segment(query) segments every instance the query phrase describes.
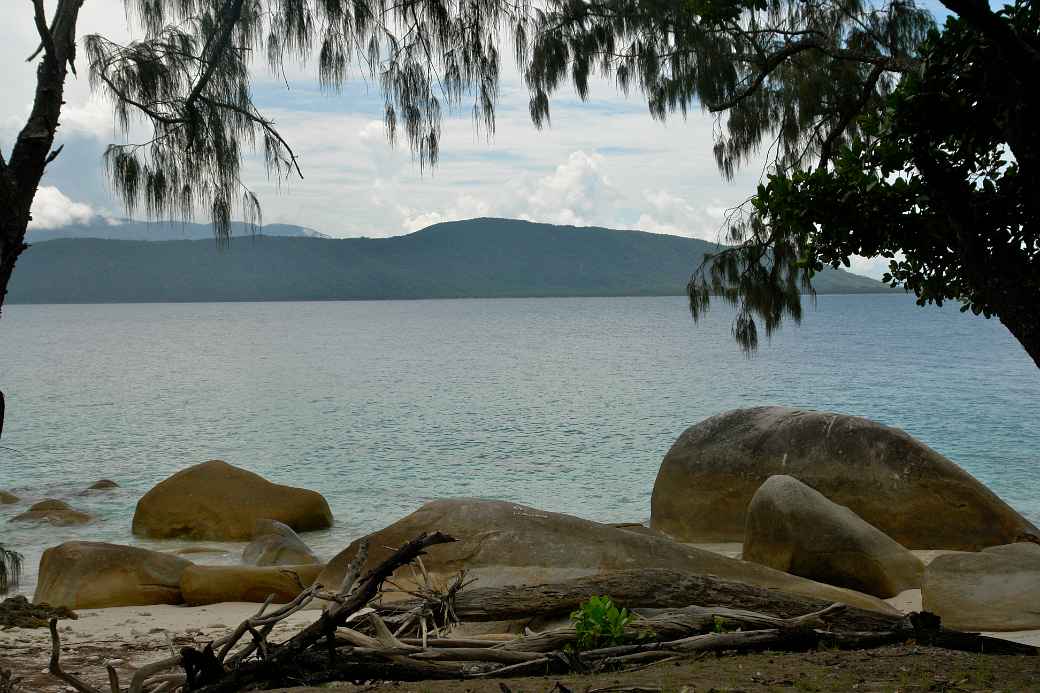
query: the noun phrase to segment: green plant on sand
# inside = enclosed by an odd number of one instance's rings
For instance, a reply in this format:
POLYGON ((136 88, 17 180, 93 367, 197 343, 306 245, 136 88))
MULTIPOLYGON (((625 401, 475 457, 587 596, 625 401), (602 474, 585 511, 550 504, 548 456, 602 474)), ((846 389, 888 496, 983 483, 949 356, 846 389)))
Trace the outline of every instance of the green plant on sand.
POLYGON ((618 645, 623 643, 625 638, 625 628, 635 619, 625 608, 619 609, 608 596, 592 596, 571 614, 571 620, 577 632, 576 646, 578 650, 586 650, 598 647, 618 645))

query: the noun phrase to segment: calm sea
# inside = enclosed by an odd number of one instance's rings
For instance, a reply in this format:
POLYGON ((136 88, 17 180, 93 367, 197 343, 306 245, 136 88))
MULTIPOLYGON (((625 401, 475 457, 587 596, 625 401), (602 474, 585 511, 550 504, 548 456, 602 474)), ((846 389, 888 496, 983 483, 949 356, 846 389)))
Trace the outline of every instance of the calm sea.
POLYGON ((682 298, 533 299, 360 302, 8 306, 0 323, 0 386, 7 395, 7 421, 0 447, 0 485, 29 501, 54 496, 97 515, 97 522, 80 528, 26 527, 6 522, 26 505, 0 506, 0 541, 27 556, 26 590, 32 590, 41 549, 75 537, 174 548, 178 542, 137 542, 129 532, 134 503, 144 491, 179 468, 218 457, 279 482, 320 490, 337 516, 335 529, 305 536, 321 555, 331 556, 353 538, 411 512, 426 499, 460 495, 507 499, 605 521, 647 521, 650 493, 661 458, 684 427, 736 406, 783 404, 850 413, 902 428, 962 465, 1026 515, 1040 521, 1040 372, 1000 324, 960 313, 954 308, 919 307, 903 295, 822 296, 801 327, 787 326, 750 361, 737 350, 730 336, 731 310, 720 307, 703 324, 692 324, 682 298), (113 494, 76 495, 98 478, 114 478, 122 487, 113 494))

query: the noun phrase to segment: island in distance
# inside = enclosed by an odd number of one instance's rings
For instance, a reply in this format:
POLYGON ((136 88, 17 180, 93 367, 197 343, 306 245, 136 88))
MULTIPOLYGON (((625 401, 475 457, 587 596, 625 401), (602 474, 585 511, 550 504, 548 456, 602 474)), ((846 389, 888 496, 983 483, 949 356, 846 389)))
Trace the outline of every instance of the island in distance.
MULTIPOLYGON (((720 246, 703 240, 651 233, 533 223, 519 220, 483 218, 437 224, 401 237, 332 239, 299 226, 267 225, 261 235, 251 236, 238 226, 230 246, 217 250, 208 224, 133 224, 132 230, 105 222, 49 232, 35 231, 30 234, 31 249, 22 256, 8 296, 8 303, 63 303, 324 300, 596 296, 659 296, 684 294, 689 277, 706 253, 717 252, 720 246)), ((828 268, 813 280, 817 293, 879 293, 893 290, 870 278, 828 268)))

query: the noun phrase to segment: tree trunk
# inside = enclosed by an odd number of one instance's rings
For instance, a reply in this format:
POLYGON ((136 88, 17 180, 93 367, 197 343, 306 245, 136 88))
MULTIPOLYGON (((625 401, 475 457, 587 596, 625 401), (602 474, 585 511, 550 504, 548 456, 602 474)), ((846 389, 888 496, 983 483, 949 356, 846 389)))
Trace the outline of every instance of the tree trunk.
POLYGON ((37 82, 32 110, 14 145, 9 162, 0 155, 0 263, 0 310, 3 305, 17 259, 26 248, 25 235, 31 216, 31 206, 46 166, 53 157, 51 150, 59 123, 66 75, 75 58, 75 29, 82 0, 59 0, 50 27, 42 14, 43 2, 36 2, 36 20, 43 56, 37 70, 37 82))
MULTIPOLYGON (((1037 297, 1031 308, 1023 304, 1027 302, 1020 298, 1012 301, 1012 305, 1002 311, 998 316, 1001 322, 1011 333, 1023 347, 1039 369, 1040 367, 1040 313, 1035 306, 1040 306, 1040 290, 1033 290, 1033 295, 1037 297)), ((1017 293, 1028 292, 1028 286, 1024 285, 1012 286, 1012 291, 1017 293)))

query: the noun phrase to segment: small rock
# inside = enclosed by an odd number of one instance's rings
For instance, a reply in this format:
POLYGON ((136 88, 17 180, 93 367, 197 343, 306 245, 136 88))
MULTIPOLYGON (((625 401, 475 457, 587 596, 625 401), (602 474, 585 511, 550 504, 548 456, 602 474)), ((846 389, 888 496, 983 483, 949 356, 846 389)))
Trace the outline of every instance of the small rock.
POLYGON ((255 524, 252 542, 246 546, 242 554, 242 561, 247 564, 261 566, 317 564, 321 562, 292 529, 283 523, 268 519, 258 519, 255 524))
POLYGON ((93 518, 90 514, 72 508, 63 501, 52 499, 46 499, 33 505, 26 511, 12 518, 11 522, 47 522, 56 526, 67 526, 88 524, 93 518))

